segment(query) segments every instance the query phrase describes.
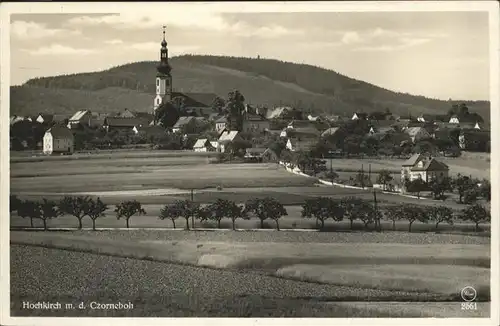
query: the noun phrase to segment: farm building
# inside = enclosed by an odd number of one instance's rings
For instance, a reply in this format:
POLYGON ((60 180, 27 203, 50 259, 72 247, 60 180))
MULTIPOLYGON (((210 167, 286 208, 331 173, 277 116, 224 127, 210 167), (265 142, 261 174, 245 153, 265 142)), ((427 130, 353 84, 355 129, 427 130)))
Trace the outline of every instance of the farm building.
POLYGON ((420 140, 428 138, 431 138, 431 135, 425 128, 421 127, 410 127, 404 130, 409 135, 411 139, 414 143, 419 141, 420 140))
POLYGON ((175 132, 180 132, 182 128, 184 128, 190 125, 192 126, 192 125, 196 124, 196 120, 195 117, 191 116, 183 116, 178 119, 178 120, 174 125, 172 128, 172 131, 175 132))
POLYGON ((429 156, 421 154, 415 154, 402 164, 401 177, 402 182, 406 179, 412 180, 421 179, 426 182, 428 182, 434 179, 442 179, 448 177, 449 167, 445 164, 429 156))
POLYGON ((317 144, 318 140, 317 138, 310 135, 299 135, 301 136, 292 137, 288 138, 286 145, 286 148, 293 152, 296 151, 308 151, 313 149, 316 144, 317 144))
POLYGON ((74 137, 72 133, 68 128, 60 126, 54 126, 45 132, 43 139, 43 150, 44 154, 63 153, 73 153, 74 149, 74 137))
POLYGON ((243 119, 242 130, 246 132, 262 132, 270 128, 270 124, 268 120, 259 115, 250 113, 244 113, 243 115, 243 119))
POLYGON ((136 134, 138 133, 140 128, 149 125, 147 121, 143 119, 137 118, 132 118, 110 117, 106 117, 104 121, 103 126, 108 132, 114 130, 128 130, 132 131, 136 134))
POLYGON ((212 144, 207 138, 202 138, 197 140, 193 147, 193 150, 196 152, 207 152, 214 151, 217 149, 212 144))
POLYGON ((245 154, 244 159, 249 162, 275 162, 279 159, 277 155, 274 151, 269 148, 247 148, 245 154))
POLYGON ((86 126, 90 126, 92 118, 92 116, 91 111, 87 110, 79 110, 81 111, 77 111, 74 115, 69 118, 67 127, 70 129, 75 129, 79 127, 84 125, 86 126))
POLYGON ((225 130, 220 136, 218 140, 218 147, 220 152, 224 152, 228 149, 228 145, 236 140, 239 140, 240 138, 238 131, 231 131, 225 130))

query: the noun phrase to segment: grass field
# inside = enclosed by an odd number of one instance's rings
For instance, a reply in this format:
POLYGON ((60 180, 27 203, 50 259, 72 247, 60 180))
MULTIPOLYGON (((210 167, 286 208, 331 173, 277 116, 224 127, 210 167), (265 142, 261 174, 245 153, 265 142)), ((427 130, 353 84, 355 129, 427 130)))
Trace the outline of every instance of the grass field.
POLYGON ((196 240, 176 238, 176 232, 160 232, 140 231, 136 232, 110 231, 96 234, 81 232, 11 232, 11 244, 38 246, 130 258, 192 265, 213 268, 263 273, 284 278, 356 288, 391 292, 396 298, 399 292, 408 293, 405 301, 455 301, 459 299, 459 291, 466 285, 472 285, 479 291, 478 301, 489 301, 489 246, 485 244, 468 244, 465 236, 457 237, 463 242, 453 243, 439 243, 448 236, 434 235, 421 238, 419 243, 401 243, 387 242, 387 234, 378 234, 363 238, 358 235, 347 235, 324 244, 316 241, 309 242, 301 234, 290 232, 285 234, 287 242, 250 241, 244 239, 249 233, 234 233, 219 242, 215 233, 206 232, 196 236, 196 240))
MULTIPOLYGON (((456 158, 444 157, 439 157, 438 160, 448 165, 450 169, 450 176, 454 176, 459 173, 463 175, 471 176, 480 179, 484 178, 489 179, 491 178, 490 169, 489 155, 480 155, 473 153, 466 153, 461 157, 456 158)), ((367 174, 371 164, 371 170, 373 174, 373 180, 374 182, 379 171, 385 169, 393 173, 393 175, 399 176, 401 172, 401 165, 404 160, 396 159, 386 159, 382 160, 366 158, 368 159, 333 159, 332 164, 333 170, 339 172, 356 172, 363 169, 367 174)), ((329 170, 330 166, 330 160, 327 159, 326 166, 329 170)))

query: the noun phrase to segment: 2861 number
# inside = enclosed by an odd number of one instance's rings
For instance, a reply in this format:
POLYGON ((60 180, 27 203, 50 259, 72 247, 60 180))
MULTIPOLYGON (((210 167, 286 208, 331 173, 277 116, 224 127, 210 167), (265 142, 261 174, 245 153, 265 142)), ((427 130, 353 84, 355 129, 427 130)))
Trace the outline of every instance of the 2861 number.
POLYGON ((477 303, 475 302, 465 302, 461 303, 461 310, 477 310, 477 303))

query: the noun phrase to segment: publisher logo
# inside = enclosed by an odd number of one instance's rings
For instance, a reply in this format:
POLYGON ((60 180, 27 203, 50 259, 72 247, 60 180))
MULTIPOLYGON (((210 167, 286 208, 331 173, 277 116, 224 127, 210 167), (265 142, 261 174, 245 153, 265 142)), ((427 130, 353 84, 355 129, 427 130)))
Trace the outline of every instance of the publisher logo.
POLYGON ((477 291, 471 286, 465 286, 461 291, 461 296, 463 300, 467 302, 471 302, 475 300, 477 296, 477 291))

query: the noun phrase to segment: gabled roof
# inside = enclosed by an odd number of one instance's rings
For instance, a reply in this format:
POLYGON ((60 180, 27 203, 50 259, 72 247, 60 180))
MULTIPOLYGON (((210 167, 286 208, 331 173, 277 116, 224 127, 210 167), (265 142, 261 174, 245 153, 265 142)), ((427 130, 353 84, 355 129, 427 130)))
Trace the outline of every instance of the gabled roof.
POLYGON ((423 157, 423 155, 418 153, 413 155, 410 158, 404 162, 403 163, 402 165, 403 167, 408 166, 413 166, 419 162, 423 157))
POLYGON ((208 140, 207 138, 201 138, 197 140, 193 147, 194 148, 203 148, 207 146, 213 147, 212 146, 212 145, 208 140))
POLYGON ((244 116, 244 120, 247 121, 266 121, 268 120, 259 115, 250 113, 245 113, 244 116))
POLYGON ((227 123, 228 121, 227 117, 225 116, 221 116, 223 117, 219 117, 216 121, 215 119, 215 123, 227 123))
POLYGON ((374 133, 377 134, 385 134, 394 131, 394 128, 392 127, 378 127, 374 126, 376 127, 371 127, 374 129, 374 133))
POLYGON ((180 117, 178 121, 177 121, 173 127, 175 129, 180 128, 184 126, 193 121, 195 121, 195 118, 192 116, 184 116, 180 117))
POLYGON ((53 121, 53 119, 54 115, 52 114, 40 113, 37 117, 37 118, 39 117, 43 117, 41 118, 45 121, 43 122, 47 122, 49 123, 53 121))
POLYGON ((71 122, 79 122, 82 117, 87 113, 90 111, 86 110, 79 110, 81 111, 77 111, 69 120, 71 122))
POLYGON ((220 142, 230 142, 234 140, 237 136, 238 135, 238 131, 224 131, 220 136, 218 140, 220 142))
POLYGON ((259 156, 263 154, 267 151, 267 148, 247 148, 245 153, 253 156, 259 156))
POLYGON ((26 120, 25 119, 25 117, 19 116, 13 116, 11 117, 10 118, 10 125, 12 125, 18 122, 26 120))
POLYGON ((285 107, 278 107, 268 110, 266 117, 267 119, 271 119, 276 118, 282 115, 285 112, 294 110, 292 109, 294 108, 287 106, 283 106, 285 107))
POLYGON ((207 93, 187 92, 172 92, 172 98, 180 96, 185 98, 184 103, 186 107, 211 107, 214 101, 218 96, 217 94, 213 93, 207 93))
POLYGON ((53 127, 52 127, 46 131, 46 134, 49 133, 51 134, 53 138, 68 138, 73 139, 74 137, 72 133, 68 128, 59 126, 55 126, 53 127))
POLYGON ((107 126, 114 127, 139 127, 144 125, 144 126, 148 124, 148 122, 143 119, 135 118, 129 118, 111 117, 107 117, 104 122, 107 126))
POLYGON ((296 128, 315 128, 316 130, 316 124, 314 121, 304 120, 292 120, 288 125, 289 127, 296 128))
POLYGON ((166 130, 162 127, 158 125, 143 125, 143 126, 139 128, 139 130, 140 132, 150 136, 153 135, 161 136, 166 134, 166 130))
POLYGON ((355 112, 352 117, 354 117, 355 114, 358 118, 367 119, 368 115, 368 113, 360 112, 355 112))
POLYGON ((293 137, 288 139, 292 146, 292 148, 297 148, 301 149, 308 150, 312 149, 317 143, 317 140, 313 138, 304 138, 300 137, 300 138, 293 137))
POLYGON ((411 171, 442 171, 449 170, 449 167, 445 164, 433 158, 429 160, 426 160, 423 166, 424 167, 413 167, 412 166, 411 171))
POLYGON ((405 131, 408 135, 412 136, 412 137, 416 135, 420 132, 423 131, 427 133, 428 133, 426 129, 422 127, 410 127, 405 130, 405 131))
POLYGON ((329 128, 322 133, 321 136, 324 137, 331 135, 333 135, 338 131, 340 130, 340 127, 333 127, 329 128))

